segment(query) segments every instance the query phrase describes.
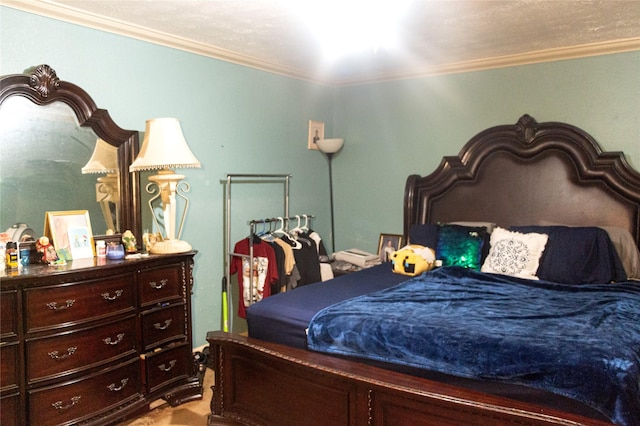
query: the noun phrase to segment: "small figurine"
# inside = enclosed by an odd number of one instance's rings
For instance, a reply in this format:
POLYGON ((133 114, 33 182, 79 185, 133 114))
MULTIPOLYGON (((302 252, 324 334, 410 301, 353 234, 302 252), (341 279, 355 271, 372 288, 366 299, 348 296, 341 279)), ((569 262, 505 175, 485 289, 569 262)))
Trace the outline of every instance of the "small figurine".
POLYGON ((130 230, 126 230, 123 234, 122 236, 122 240, 124 244, 126 252, 129 253, 135 253, 137 250, 137 242, 135 237, 131 231, 130 230))
POLYGON ((58 256, 54 246, 50 242, 49 238, 45 236, 41 236, 36 242, 36 248, 39 253, 42 253, 42 262, 52 264, 58 260, 58 256))

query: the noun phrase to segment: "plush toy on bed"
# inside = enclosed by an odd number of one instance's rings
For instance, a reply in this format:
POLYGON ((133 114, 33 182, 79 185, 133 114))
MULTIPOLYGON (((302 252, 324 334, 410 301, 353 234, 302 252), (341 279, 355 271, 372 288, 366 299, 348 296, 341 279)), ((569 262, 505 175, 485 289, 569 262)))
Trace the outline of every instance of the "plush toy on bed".
POLYGON ((390 256, 392 264, 392 269, 394 273, 412 276, 418 275, 433 268, 435 264, 435 252, 433 249, 419 245, 410 244, 396 251, 390 256))

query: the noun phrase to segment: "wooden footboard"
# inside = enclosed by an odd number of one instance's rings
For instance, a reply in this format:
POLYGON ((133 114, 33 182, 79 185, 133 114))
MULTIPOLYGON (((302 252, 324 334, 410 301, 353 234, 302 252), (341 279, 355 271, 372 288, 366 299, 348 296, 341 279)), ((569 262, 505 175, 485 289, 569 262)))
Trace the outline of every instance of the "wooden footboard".
POLYGON ((607 424, 579 416, 463 389, 342 359, 222 332, 209 332, 207 336, 215 375, 215 383, 209 420, 210 425, 234 422, 247 425, 307 426, 348 425, 499 425, 503 424, 532 425, 554 424, 559 425, 602 425, 607 424))

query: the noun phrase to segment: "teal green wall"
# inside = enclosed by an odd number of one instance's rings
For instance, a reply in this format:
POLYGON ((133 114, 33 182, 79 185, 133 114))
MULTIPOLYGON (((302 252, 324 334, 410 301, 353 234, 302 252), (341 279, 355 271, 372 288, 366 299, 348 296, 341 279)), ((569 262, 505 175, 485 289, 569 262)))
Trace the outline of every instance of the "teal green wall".
MULTIPOLYGON (((326 159, 318 151, 307 151, 308 120, 312 119, 326 122, 326 134, 331 135, 332 90, 326 87, 156 45, 1 7, 0 12, 0 75, 21 73, 29 67, 45 63, 53 67, 61 79, 78 84, 88 92, 99 107, 107 109, 120 127, 144 131, 146 119, 169 116, 179 118, 189 146, 202 164, 202 168, 181 170, 191 186, 191 203, 182 237, 199 251, 196 259, 193 316, 195 346, 204 344, 207 330, 220 329, 220 284, 223 273, 223 233, 224 187, 221 182, 228 173, 264 173, 291 174, 291 213, 314 213, 319 219, 314 225, 324 236, 329 234, 328 180, 327 173, 326 159)), ((233 242, 248 234, 247 221, 255 217, 283 215, 282 186, 268 185, 257 191, 254 185, 234 189, 234 229, 233 242)))
POLYGON ((402 233, 402 207, 406 177, 410 174, 426 175, 435 169, 443 156, 457 154, 467 140, 481 130, 494 125, 514 123, 526 112, 539 121, 562 121, 581 127, 599 141, 603 150, 625 152, 628 160, 636 169, 640 169, 640 52, 627 53, 491 70, 341 88, 336 91, 334 114, 334 133, 345 138, 345 147, 334 159, 334 180, 341 183, 335 189, 337 248, 359 247, 377 251, 378 233, 402 233))
MULTIPOLYGON (((426 174, 435 168, 443 155, 455 155, 466 141, 481 129, 497 124, 514 123, 526 112, 540 121, 565 121, 583 128, 600 141, 604 150, 625 150, 631 164, 640 169, 640 52, 628 53, 525 66, 348 87, 330 88, 164 47, 0 7, 0 74, 14 74, 44 62, 54 67, 62 79, 76 83, 89 92, 100 107, 106 108, 121 127, 143 131, 146 119, 164 116, 180 118, 187 142, 204 167, 183 171, 191 185, 191 207, 182 237, 200 251, 196 259, 193 320, 195 345, 205 344, 206 331, 220 328, 220 281, 223 274, 223 217, 224 187, 220 181, 229 173, 291 173, 291 213, 312 213, 318 216, 313 226, 328 240, 329 224, 327 163, 323 155, 306 149, 308 119, 326 122, 325 135, 346 138, 345 147, 333 160, 335 202, 336 250, 356 247, 376 251, 379 233, 402 233, 402 201, 406 176, 411 173, 426 174)), ((276 215, 282 211, 281 186, 245 186, 233 191, 233 242, 247 233, 246 222, 249 218, 276 215)))

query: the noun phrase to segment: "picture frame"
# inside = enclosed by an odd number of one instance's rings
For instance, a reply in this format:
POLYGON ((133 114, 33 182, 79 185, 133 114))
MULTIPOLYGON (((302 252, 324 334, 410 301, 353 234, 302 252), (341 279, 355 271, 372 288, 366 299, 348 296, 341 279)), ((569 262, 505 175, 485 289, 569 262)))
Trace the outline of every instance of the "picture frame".
POLYGON ((320 139, 324 139, 324 129, 326 123, 312 120, 309 120, 308 146, 308 150, 318 150, 316 142, 320 139))
POLYGON ((52 242, 60 259, 69 260, 95 257, 95 247, 89 214, 88 210, 73 210, 71 211, 51 211, 45 213, 44 235, 48 237, 52 242))
POLYGON ((403 247, 403 236, 399 234, 389 234, 381 233, 379 238, 378 249, 378 255, 381 262, 388 262, 391 260, 389 256, 395 251, 403 247))

